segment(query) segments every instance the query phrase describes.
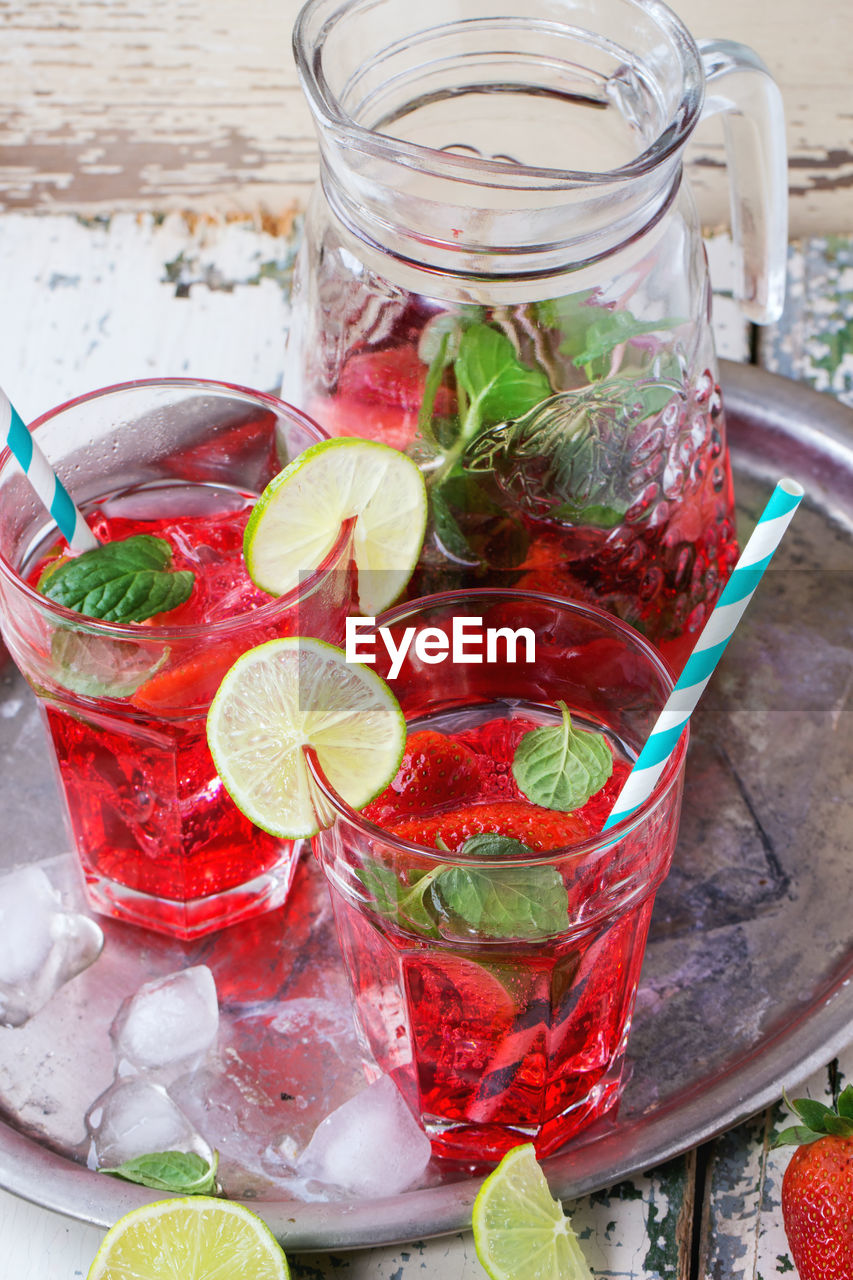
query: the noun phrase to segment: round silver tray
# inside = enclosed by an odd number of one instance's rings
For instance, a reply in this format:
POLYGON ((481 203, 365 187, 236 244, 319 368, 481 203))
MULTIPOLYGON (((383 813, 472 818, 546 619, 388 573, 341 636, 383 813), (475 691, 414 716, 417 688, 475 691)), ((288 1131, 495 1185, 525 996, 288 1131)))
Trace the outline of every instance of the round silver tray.
MULTIPOLYGON (((803 482, 807 496, 694 718, 685 809, 674 868, 658 896, 630 1046, 630 1075, 618 1113, 544 1163, 554 1192, 567 1199, 607 1186, 679 1154, 763 1107, 828 1060, 853 1038, 853 953, 849 905, 853 897, 853 728, 848 706, 853 676, 853 415, 835 401, 753 368, 726 364, 724 377, 741 535, 752 525, 778 476, 789 474, 803 482)), ((357 1089, 359 1071, 347 1029, 339 1035, 335 1020, 348 1015, 346 990, 323 885, 310 859, 304 859, 285 913, 184 946, 107 922, 105 954, 23 1028, 0 1031, 0 1185, 47 1208, 103 1227, 158 1194, 88 1170, 82 1114, 113 1076, 109 1025, 122 999, 149 978, 192 963, 208 963, 217 978, 223 1017, 223 1072, 248 1061, 269 1113, 253 1119, 236 1099, 231 1120, 280 1139, 292 1117, 297 1138, 304 1138, 324 1109, 357 1089), (320 1016, 297 1027, 281 1020, 282 1005, 317 999, 320 1016)), ((302 1202, 255 1173, 230 1175, 229 1192, 251 1203, 290 1249, 340 1249, 417 1239, 465 1228, 480 1179, 432 1174, 433 1185, 382 1200, 302 1202)), ((0 670, 0 742, 3 839, 0 868, 43 861, 71 899, 78 893, 48 756, 32 697, 8 661, 0 670)))

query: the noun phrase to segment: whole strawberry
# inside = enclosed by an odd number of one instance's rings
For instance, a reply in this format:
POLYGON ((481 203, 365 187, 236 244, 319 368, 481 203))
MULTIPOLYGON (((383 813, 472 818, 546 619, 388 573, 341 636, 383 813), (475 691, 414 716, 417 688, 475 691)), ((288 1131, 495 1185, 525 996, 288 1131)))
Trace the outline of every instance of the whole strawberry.
POLYGON ((784 1225, 792 1256, 801 1280, 853 1280, 853 1085, 848 1085, 840 1095, 836 1109, 810 1099, 798 1099, 789 1104, 803 1123, 782 1131, 774 1145, 799 1144, 784 1174, 782 1186, 782 1206, 784 1225))

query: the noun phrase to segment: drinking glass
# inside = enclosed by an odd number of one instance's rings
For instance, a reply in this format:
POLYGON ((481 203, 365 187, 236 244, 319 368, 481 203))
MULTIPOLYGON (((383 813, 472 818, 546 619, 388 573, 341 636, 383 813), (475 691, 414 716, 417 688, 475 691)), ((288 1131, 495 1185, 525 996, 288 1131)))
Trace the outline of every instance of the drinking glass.
POLYGON ((301 844, 279 840, 256 828, 236 809, 219 780, 205 740, 205 715, 224 672, 244 650, 276 636, 300 631, 338 642, 352 604, 351 523, 346 524, 322 565, 289 594, 277 599, 255 590, 242 571, 242 529, 253 501, 279 468, 325 435, 310 419, 272 396, 224 384, 184 379, 131 382, 94 392, 49 411, 31 425, 34 436, 92 526, 106 518, 114 536, 159 532, 180 549, 191 536, 200 600, 141 623, 114 623, 73 612, 36 591, 38 566, 60 541, 56 527, 40 504, 8 450, 0 456, 0 608, 3 634, 11 656, 34 690, 52 742, 54 761, 89 902, 97 912, 186 939, 280 906, 287 895, 301 844))
MULTIPOLYGON (((313 843, 326 875, 367 1061, 392 1077, 441 1158, 472 1164, 495 1161, 517 1142, 533 1141, 543 1156, 616 1106, 654 896, 670 865, 677 834, 687 738, 686 730, 646 803, 605 834, 581 834, 574 845, 537 853, 454 852, 413 842, 355 812, 335 793, 309 751, 325 826, 313 843)), ((392 608, 359 637, 363 657, 375 650, 376 668, 388 680, 411 729, 431 728, 463 739, 485 723, 520 716, 554 720, 557 703, 565 703, 575 723, 604 732, 623 760, 635 759, 673 686, 672 675, 651 646, 628 626, 595 607, 526 592, 485 589, 437 595, 392 608), (381 627, 397 645, 411 627, 411 646, 398 675, 391 677, 381 627), (470 661, 452 661, 453 631, 462 619, 470 661), (532 651, 521 628, 534 634, 532 651), (489 655, 488 634, 497 637, 489 655)))

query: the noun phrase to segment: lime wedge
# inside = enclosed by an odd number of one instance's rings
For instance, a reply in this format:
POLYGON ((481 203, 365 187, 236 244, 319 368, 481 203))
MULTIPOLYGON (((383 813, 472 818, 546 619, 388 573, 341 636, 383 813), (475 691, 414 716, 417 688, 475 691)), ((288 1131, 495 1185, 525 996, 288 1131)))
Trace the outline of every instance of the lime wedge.
POLYGON ((545 1177, 536 1159, 534 1146, 528 1143, 512 1149, 485 1181, 476 1198, 473 1209, 473 1227, 475 1247, 480 1261, 492 1280, 592 1280, 592 1274, 584 1258, 576 1236, 560 1204, 552 1197, 545 1177))
POLYGON ((315 638, 288 637, 271 640, 244 653, 228 671, 211 703, 207 721, 208 744, 219 776, 238 808, 258 826, 279 837, 296 838, 317 834, 319 824, 315 808, 316 794, 301 748, 311 744, 327 779, 350 805, 361 809, 391 782, 402 758, 406 735, 404 715, 386 683, 368 667, 347 661, 343 651, 315 638))
POLYGON ((248 574, 260 589, 279 596, 299 586, 300 574, 317 568, 333 547, 343 521, 355 516, 354 553, 359 575, 360 608, 369 617, 387 607, 402 592, 418 560, 426 526, 427 506, 425 483, 417 466, 405 455, 381 443, 349 437, 324 440, 308 448, 269 483, 255 505, 244 534, 244 553, 248 574))
POLYGON ((191 1197, 151 1203, 136 1209, 121 1218, 106 1235, 88 1273, 88 1280, 211 1280, 215 1277, 239 1277, 243 1280, 288 1280, 289 1270, 285 1255, 275 1238, 259 1217, 240 1204, 211 1197, 191 1197))

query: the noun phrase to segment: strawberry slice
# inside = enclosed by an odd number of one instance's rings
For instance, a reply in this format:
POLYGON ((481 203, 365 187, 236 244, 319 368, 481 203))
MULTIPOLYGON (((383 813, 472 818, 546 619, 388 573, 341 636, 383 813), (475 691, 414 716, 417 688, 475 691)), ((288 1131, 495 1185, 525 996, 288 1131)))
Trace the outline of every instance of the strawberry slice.
POLYGON ((480 777, 477 758, 468 747, 436 731, 424 730, 410 733, 397 775, 389 786, 363 810, 365 817, 384 825, 398 817, 421 813, 462 800, 471 799, 478 793, 480 777))
POLYGON ((434 846, 439 836, 449 851, 458 851, 471 836, 487 833, 497 833, 520 841, 536 852, 545 852, 581 842, 591 834, 588 824, 575 813, 565 813, 536 806, 521 800, 500 800, 482 804, 473 804, 425 817, 406 818, 388 825, 393 834, 407 840, 427 846, 434 846))
POLYGON ((233 642, 209 648, 177 664, 172 664, 159 671, 141 685, 129 700, 139 709, 160 714, 186 712, 196 709, 205 709, 215 694, 226 672, 245 649, 245 642, 233 642))

